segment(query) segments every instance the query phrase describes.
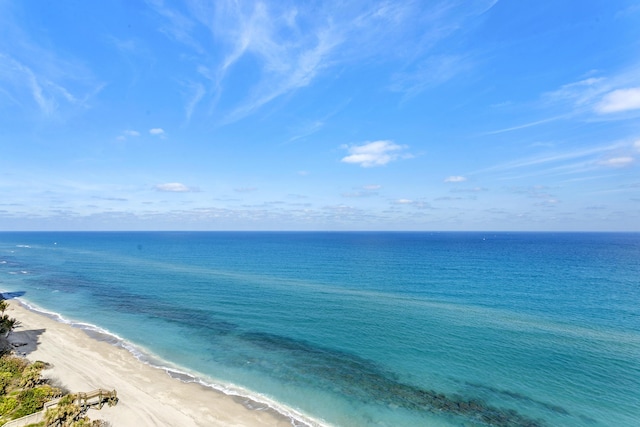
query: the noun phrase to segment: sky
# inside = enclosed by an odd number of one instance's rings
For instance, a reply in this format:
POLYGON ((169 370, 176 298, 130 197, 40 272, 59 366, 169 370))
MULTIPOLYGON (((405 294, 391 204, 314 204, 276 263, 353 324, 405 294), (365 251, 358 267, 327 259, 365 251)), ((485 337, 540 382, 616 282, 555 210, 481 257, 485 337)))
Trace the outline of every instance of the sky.
POLYGON ((78 1, 0 0, 0 230, 343 230, 640 231, 640 5, 637 1, 565 0, 317 1, 137 0, 78 1))

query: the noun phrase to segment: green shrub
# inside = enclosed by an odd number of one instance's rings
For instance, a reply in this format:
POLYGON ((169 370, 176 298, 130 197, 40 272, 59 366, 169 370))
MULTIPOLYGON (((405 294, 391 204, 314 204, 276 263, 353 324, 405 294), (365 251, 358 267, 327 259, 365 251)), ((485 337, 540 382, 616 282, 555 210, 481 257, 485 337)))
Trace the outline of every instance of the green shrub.
MULTIPOLYGON (((41 376, 41 371, 48 366, 45 362, 37 361, 30 364, 24 359, 9 355, 2 355, 0 359, 0 425, 9 420, 18 418, 35 413, 41 410, 46 402, 63 394, 60 389, 50 386, 41 376)), ((62 401, 62 407, 57 407, 55 412, 68 422, 63 425, 71 427, 98 427, 106 425, 99 422, 92 422, 84 416, 82 409, 75 405, 73 396, 66 396, 62 401)), ((46 427, 46 422, 29 425, 33 427, 46 427)))
POLYGON ((7 389, 8 389, 12 382, 13 376, 14 375, 9 372, 0 372, 0 393, 2 394, 6 393, 7 389))
POLYGON ((4 397, 4 396, 0 398, 0 416, 3 416, 12 412, 18 405, 18 400, 12 397, 4 397))
POLYGON ((20 387, 28 388, 32 388, 44 382, 44 381, 41 377, 41 372, 45 365, 41 362, 35 362, 24 369, 21 376, 20 383, 20 387))
POLYGON ((83 410, 79 406, 75 404, 75 395, 65 395, 58 403, 58 405, 47 410, 45 414, 45 421, 47 425, 60 425, 67 426, 74 422, 83 418, 83 410))
POLYGON ((20 405, 13 414, 14 419, 37 412, 41 410, 46 402, 59 394, 59 390, 48 385, 43 385, 38 387, 21 391, 18 396, 18 400, 20 405))
POLYGON ((9 355, 5 355, 0 358, 0 372, 6 372, 10 373, 14 376, 19 376, 21 374, 28 364, 28 362, 24 359, 9 355))

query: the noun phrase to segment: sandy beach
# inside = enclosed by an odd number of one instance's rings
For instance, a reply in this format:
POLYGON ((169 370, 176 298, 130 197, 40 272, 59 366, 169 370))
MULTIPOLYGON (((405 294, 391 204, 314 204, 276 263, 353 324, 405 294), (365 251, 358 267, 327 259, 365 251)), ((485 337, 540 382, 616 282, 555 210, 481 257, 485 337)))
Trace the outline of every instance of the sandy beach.
POLYGON ((127 350, 90 337, 81 329, 54 320, 46 316, 28 309, 15 301, 11 301, 7 314, 20 320, 20 324, 9 338, 11 343, 22 344, 15 350, 31 361, 40 360, 50 363, 52 367, 43 371, 43 375, 72 392, 85 392, 100 388, 117 391, 119 402, 115 407, 104 407, 100 410, 90 409, 88 415, 93 419, 102 419, 111 423, 112 427, 176 426, 291 426, 290 421, 273 410, 250 410, 241 403, 240 398, 227 395, 196 383, 186 383, 171 377, 164 371, 140 362, 127 350))

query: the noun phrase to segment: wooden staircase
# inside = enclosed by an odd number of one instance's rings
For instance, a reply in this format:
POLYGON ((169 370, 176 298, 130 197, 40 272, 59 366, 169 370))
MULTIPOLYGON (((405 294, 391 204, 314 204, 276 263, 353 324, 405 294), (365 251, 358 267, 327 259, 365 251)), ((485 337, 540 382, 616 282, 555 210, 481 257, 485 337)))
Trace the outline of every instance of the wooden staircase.
MULTIPOLYGON (((111 390, 97 389, 93 391, 74 393, 75 399, 74 403, 83 409, 86 408, 96 407, 96 409, 101 409, 105 403, 113 402, 117 401, 117 394, 116 390, 111 390)), ((5 423, 2 427, 21 427, 40 422, 44 420, 44 416, 47 410, 58 405, 59 402, 62 397, 48 401, 44 404, 44 408, 39 412, 22 417, 5 423)))

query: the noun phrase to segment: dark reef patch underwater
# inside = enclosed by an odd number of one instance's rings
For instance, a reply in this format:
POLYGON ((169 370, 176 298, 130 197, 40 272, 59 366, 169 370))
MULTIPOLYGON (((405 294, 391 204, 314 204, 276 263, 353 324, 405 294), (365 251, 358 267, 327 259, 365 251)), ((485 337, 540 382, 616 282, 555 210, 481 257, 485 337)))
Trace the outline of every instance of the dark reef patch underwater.
MULTIPOLYGON (((288 372, 287 380, 293 382, 303 382, 308 375, 322 379, 327 388, 337 389, 339 393, 364 402, 373 400, 380 404, 417 411, 437 412, 457 416, 491 426, 500 427, 541 427, 547 425, 543 422, 531 419, 511 409, 502 409, 489 405, 478 399, 467 400, 460 396, 451 396, 400 382, 391 372, 387 372, 371 361, 346 353, 318 347, 307 343, 267 333, 245 333, 242 338, 268 352, 292 354, 286 364, 288 372)), ((554 407, 554 410, 567 414, 562 408, 554 407)), ((263 370, 268 368, 262 365, 263 370)))

